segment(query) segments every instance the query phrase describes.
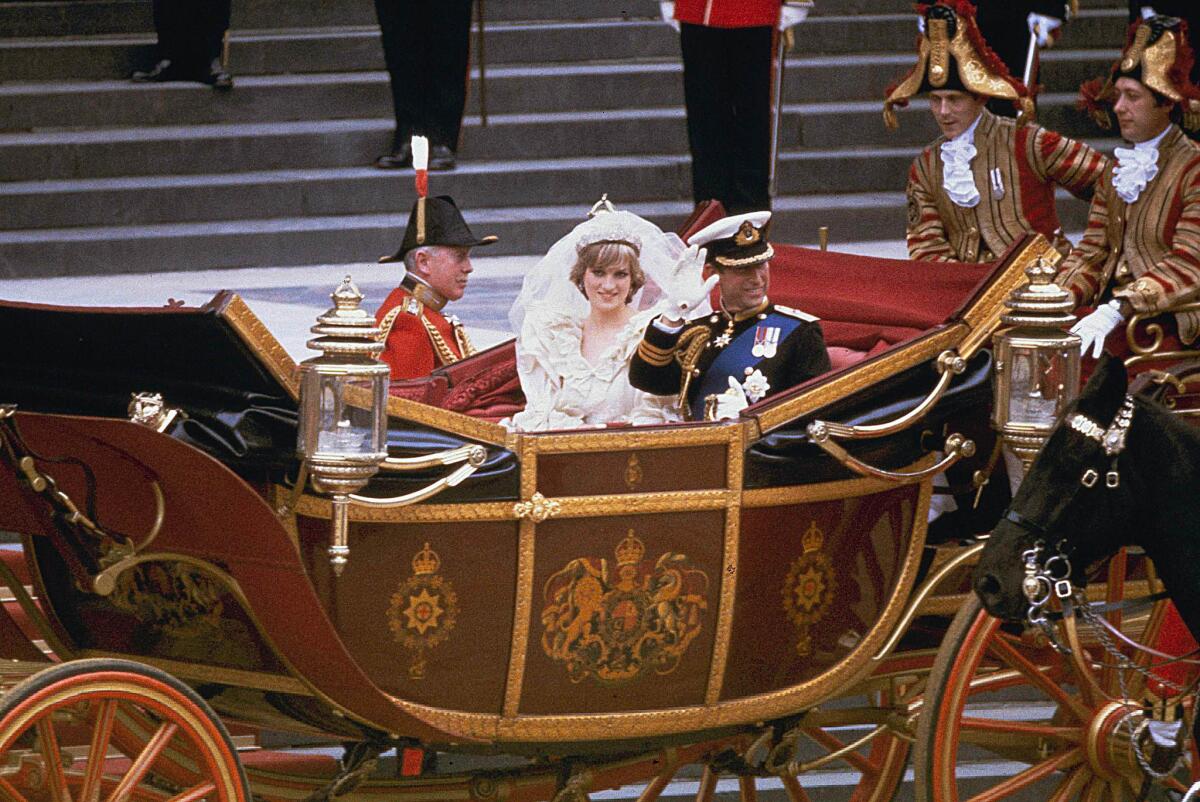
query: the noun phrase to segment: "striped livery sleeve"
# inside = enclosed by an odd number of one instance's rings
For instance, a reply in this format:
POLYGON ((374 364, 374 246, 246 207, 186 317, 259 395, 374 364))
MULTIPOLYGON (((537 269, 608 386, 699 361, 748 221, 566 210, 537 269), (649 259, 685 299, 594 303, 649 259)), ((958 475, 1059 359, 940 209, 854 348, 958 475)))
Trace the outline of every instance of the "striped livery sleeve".
POLYGON ((1164 211, 1159 225, 1169 225, 1169 220, 1177 214, 1169 252, 1147 272, 1114 294, 1127 299, 1137 312, 1158 312, 1200 297, 1200 157, 1196 157, 1183 173, 1171 209, 1164 211))
POLYGON ((910 258, 917 260, 950 261, 957 257, 948 239, 944 222, 937 207, 934 194, 940 190, 936 183, 934 150, 929 146, 913 162, 909 171, 907 190, 907 221, 906 238, 910 258))
POLYGON ((1087 200, 1092 199, 1094 187, 1110 161, 1107 157, 1084 143, 1076 141, 1049 130, 1038 128, 1034 136, 1032 162, 1035 170, 1043 180, 1052 182, 1066 189, 1077 197, 1087 200))
POLYGON ((1104 266, 1112 248, 1120 245, 1109 243, 1107 235, 1109 211, 1108 210, 1113 191, 1110 177, 1106 176, 1104 180, 1097 188, 1089 209, 1088 222, 1082 239, 1063 261, 1056 278, 1056 283, 1074 294, 1077 305, 1091 305, 1104 288, 1099 285, 1103 277, 1104 266))

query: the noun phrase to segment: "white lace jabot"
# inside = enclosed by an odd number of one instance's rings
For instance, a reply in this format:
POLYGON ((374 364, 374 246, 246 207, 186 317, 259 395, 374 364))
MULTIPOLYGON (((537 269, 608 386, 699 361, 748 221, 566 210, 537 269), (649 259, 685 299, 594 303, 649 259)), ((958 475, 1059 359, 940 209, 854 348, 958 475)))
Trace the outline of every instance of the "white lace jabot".
POLYGON ((1117 162, 1113 172, 1113 187, 1120 198, 1129 204, 1136 202, 1144 188, 1158 175, 1158 144, 1170 129, 1169 127, 1152 139, 1135 144, 1133 148, 1116 148, 1114 152, 1117 162))
POLYGON ((963 133, 953 139, 943 142, 940 147, 943 164, 943 189, 954 203, 964 208, 972 208, 979 204, 980 194, 975 184, 971 168, 971 162, 977 154, 977 150, 973 143, 975 130, 982 114, 963 133))

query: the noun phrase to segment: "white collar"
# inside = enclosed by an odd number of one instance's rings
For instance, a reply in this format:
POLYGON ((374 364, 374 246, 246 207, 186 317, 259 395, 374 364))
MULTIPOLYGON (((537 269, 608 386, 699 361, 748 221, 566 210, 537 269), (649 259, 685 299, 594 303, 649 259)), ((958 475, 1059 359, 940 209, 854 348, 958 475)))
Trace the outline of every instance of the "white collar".
POLYGON ((976 129, 983 117, 982 109, 970 126, 957 136, 947 141, 950 143, 964 142, 969 144, 973 144, 976 129))
POLYGON ((1169 125, 1159 134, 1148 140, 1133 144, 1134 150, 1146 150, 1153 149, 1157 150, 1158 146, 1161 141, 1170 131, 1173 126, 1169 125))

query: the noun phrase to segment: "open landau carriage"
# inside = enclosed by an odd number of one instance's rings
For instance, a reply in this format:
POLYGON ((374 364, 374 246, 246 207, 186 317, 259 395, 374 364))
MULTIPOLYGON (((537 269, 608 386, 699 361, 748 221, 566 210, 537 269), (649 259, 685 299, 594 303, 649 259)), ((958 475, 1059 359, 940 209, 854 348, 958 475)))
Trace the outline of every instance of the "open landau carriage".
MULTIPOLYGON (((723 776, 748 800, 769 787, 805 801, 807 777, 837 771, 846 797, 889 800, 901 781, 925 701, 983 684, 1045 692, 1080 719, 1013 728, 965 722, 952 738, 1008 738, 1003 757, 1038 767, 1064 742, 1085 738, 1098 757, 1053 766, 1041 775, 1089 765, 1099 798, 1123 795, 1120 739, 1087 716, 1103 704, 1072 690, 1041 643, 1009 643, 995 626, 968 644, 961 633, 939 659, 950 667, 972 645, 971 676, 926 683, 946 622, 967 600, 962 569, 974 548, 925 544, 933 475, 949 466, 963 507, 971 506, 970 477, 991 455, 989 339, 1026 267, 1054 252, 1031 236, 994 265, 931 265, 778 247, 771 296, 820 316, 835 359, 832 372, 752 406, 733 422, 516 434, 495 423, 515 407, 511 342, 399 387, 387 402, 389 463, 349 504, 348 560, 339 576, 329 562, 332 502, 296 475, 297 367, 238 297, 224 292, 203 308, 87 309, 0 303, 0 330, 8 341, 0 376, 0 528, 22 536, 0 565, 9 594, 0 617, 0 796, 19 801, 388 799, 569 800, 624 785, 643 800, 655 799, 677 775, 695 779, 697 799, 711 799, 723 776), (167 408, 128 418, 130 394, 160 392, 167 408), (977 651, 991 641, 1021 654, 997 669, 977 651)), ((954 770, 930 752, 942 732, 921 735, 918 772, 950 772, 933 796, 957 799, 954 770)))

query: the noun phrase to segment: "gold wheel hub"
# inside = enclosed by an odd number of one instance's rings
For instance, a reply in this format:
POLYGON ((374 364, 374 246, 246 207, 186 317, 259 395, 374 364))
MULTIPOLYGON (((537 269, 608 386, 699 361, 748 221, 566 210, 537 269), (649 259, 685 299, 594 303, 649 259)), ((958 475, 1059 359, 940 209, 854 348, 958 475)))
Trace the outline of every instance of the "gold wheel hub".
POLYGON ((1095 714, 1086 732, 1085 747, 1088 762, 1097 776, 1110 780, 1125 778, 1140 780, 1142 775, 1130 737, 1131 732, 1136 730, 1144 716, 1139 707, 1127 702, 1116 701, 1106 703, 1095 714), (1126 723, 1126 717, 1131 717, 1133 721, 1126 723))

